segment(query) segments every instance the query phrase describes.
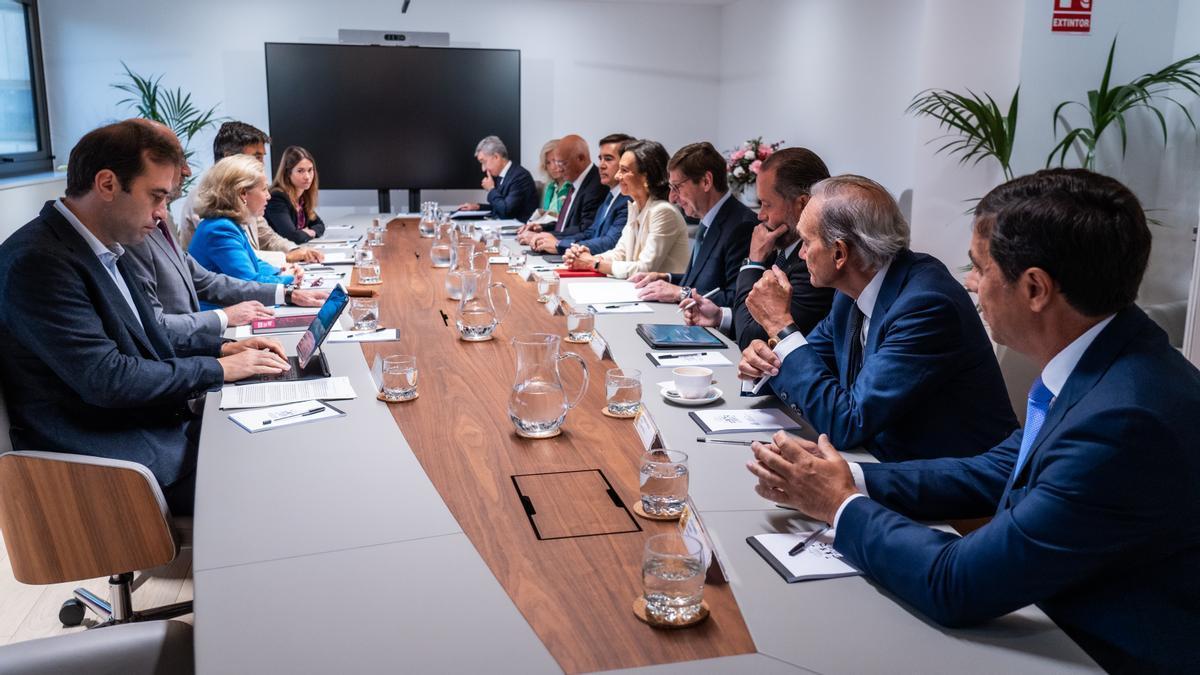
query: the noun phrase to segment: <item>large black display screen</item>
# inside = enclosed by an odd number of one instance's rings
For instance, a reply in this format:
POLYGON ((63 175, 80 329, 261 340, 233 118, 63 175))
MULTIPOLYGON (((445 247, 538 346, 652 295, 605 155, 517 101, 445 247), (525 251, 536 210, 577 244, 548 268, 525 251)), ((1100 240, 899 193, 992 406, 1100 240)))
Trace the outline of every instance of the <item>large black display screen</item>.
POLYGON ((493 134, 505 141, 514 162, 520 163, 520 51, 512 50, 266 43, 266 69, 273 172, 285 147, 299 144, 314 153, 323 189, 478 189, 482 175, 472 155, 479 140, 493 134))

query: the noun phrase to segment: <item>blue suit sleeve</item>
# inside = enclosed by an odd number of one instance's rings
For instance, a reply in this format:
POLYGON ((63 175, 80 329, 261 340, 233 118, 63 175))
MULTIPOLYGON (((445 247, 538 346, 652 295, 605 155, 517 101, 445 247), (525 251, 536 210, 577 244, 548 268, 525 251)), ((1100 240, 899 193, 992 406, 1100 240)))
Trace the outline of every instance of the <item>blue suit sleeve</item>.
MULTIPOLYGON (((816 347, 806 345, 792 351, 771 383, 774 390, 785 402, 797 406, 818 430, 827 434, 836 448, 851 448, 861 446, 906 413, 912 402, 921 399, 948 379, 959 362, 958 353, 963 341, 961 326, 953 304, 938 293, 920 293, 903 300, 904 306, 894 306, 890 313, 897 315, 876 351, 868 356, 852 388, 844 387, 836 370, 830 368, 824 353, 833 345, 821 339, 816 347)), ((834 334, 826 319, 824 335, 834 334)))
MULTIPOLYGON (((586 247, 594 254, 599 254, 610 250, 615 247, 627 222, 628 214, 628 200, 624 200, 611 208, 611 213, 600 226, 594 225, 584 235, 584 237, 573 242, 586 247)), ((564 244, 560 242, 559 247, 560 253, 565 251, 571 243, 564 244)))
POLYGON ((487 200, 494 214, 498 217, 525 220, 532 214, 532 209, 528 209, 528 213, 522 213, 524 204, 528 199, 528 195, 533 194, 536 203, 536 187, 529 175, 523 171, 517 171, 514 164, 505 180, 509 182, 502 191, 494 188, 487 193, 487 200))
POLYGON ((1192 493, 1187 472, 1148 469, 1147 463, 1164 468, 1187 465, 1185 454, 1195 449, 1180 447, 1179 439, 1147 410, 1133 406, 1109 408, 1073 423, 1050 447, 1043 447, 1039 471, 1021 502, 997 515, 990 523, 964 537, 929 529, 868 499, 852 500, 841 515, 834 545, 855 566, 938 623, 954 627, 975 624, 1070 591, 1141 560, 1150 552, 1181 545, 1172 541, 1172 532, 1178 530, 1177 516, 1192 493))
POLYGON ((217 271, 240 279, 264 283, 289 284, 292 280, 290 276, 284 277, 277 274, 275 269, 255 256, 248 244, 243 233, 230 220, 220 223, 214 223, 206 240, 208 254, 217 271))

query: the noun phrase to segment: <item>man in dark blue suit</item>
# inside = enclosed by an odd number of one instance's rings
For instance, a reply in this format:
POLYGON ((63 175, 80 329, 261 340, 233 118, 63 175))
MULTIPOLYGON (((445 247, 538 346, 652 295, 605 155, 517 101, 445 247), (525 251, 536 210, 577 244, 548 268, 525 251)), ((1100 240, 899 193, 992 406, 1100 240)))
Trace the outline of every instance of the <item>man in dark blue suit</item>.
POLYGON ((46 204, 39 216, 16 231, 0 247, 0 377, 11 422, 12 444, 17 450, 44 450, 110 457, 142 463, 155 473, 173 513, 191 514, 199 420, 188 412, 187 402, 222 384, 258 373, 278 373, 289 368, 278 342, 261 338, 226 344, 209 332, 172 333, 159 324, 144 291, 122 257, 125 246, 140 243, 166 214, 166 204, 184 156, 178 142, 143 123, 126 121, 99 128, 82 137, 69 156, 66 197, 46 204))
POLYGON ((786 275, 776 269, 761 278, 752 294, 767 297, 751 309, 772 337, 768 343, 757 339, 744 350, 740 373, 743 378, 766 380, 781 400, 798 408, 819 432, 828 434, 837 447, 862 447, 883 460, 973 455, 985 451, 1010 434, 1017 425, 992 346, 969 295, 938 259, 908 250, 909 228, 894 200, 879 183, 857 176, 838 176, 813 185, 812 198, 800 216, 798 229, 813 285, 837 289, 830 314, 806 335, 795 326, 784 323, 791 293, 786 275))
POLYGON ((736 296, 738 275, 749 249, 751 236, 759 217, 729 193, 725 159, 708 141, 686 145, 677 151, 668 164, 670 199, 688 216, 700 220, 693 245, 691 261, 685 273, 643 272, 629 277, 639 290, 639 298, 646 301, 681 303, 692 295, 693 288, 699 296, 717 290, 709 299, 719 306, 731 306, 736 296))
POLYGON ((765 340, 772 336, 751 311, 762 303, 763 293, 754 293, 754 287, 767 271, 777 267, 786 275, 791 289, 791 296, 786 306, 768 314, 779 323, 775 330, 794 322, 803 333, 812 330, 829 312, 833 297, 832 289, 814 287, 806 263, 800 255, 800 240, 795 226, 809 200, 812 186, 830 175, 822 159, 809 149, 796 147, 779 150, 762 163, 756 183, 756 189, 760 204, 758 224, 752 231, 746 258, 741 261, 736 280, 736 292, 731 302, 723 305, 701 295, 706 291, 695 292, 683 303, 685 323, 718 328, 735 339, 743 349, 755 340, 765 340))
MULTIPOLYGON (((529 171, 511 161, 505 144, 497 136, 487 136, 478 143, 475 154, 476 159, 485 175, 481 182, 481 188, 487 191, 486 200, 493 217, 503 219, 513 219, 523 222, 527 221, 540 204, 536 183, 529 171)), ((477 203, 464 203, 459 208, 463 210, 478 210, 482 206, 477 203)))
POLYGON ((533 250, 543 253, 562 255, 571 245, 577 243, 596 253, 601 253, 612 249, 616 244, 626 223, 629 196, 621 195, 615 177, 624 144, 636 139, 625 134, 617 133, 603 137, 600 142, 596 174, 603 189, 602 198, 589 225, 573 233, 564 234, 540 231, 542 227, 531 224, 518 237, 519 242, 528 244, 533 250))
POLYGON ((996 340, 1030 357, 1043 368, 1030 392, 1026 426, 986 453, 972 458, 848 465, 825 437, 815 444, 778 433, 771 445, 755 445, 751 471, 760 479, 759 494, 836 525, 835 548, 880 585, 942 625, 973 625, 1035 603, 1106 669, 1113 672, 1197 672, 1200 668, 1200 498, 1200 427, 1200 373, 1171 346, 1166 335, 1134 303, 1149 256, 1151 236, 1137 198, 1116 180, 1081 170, 1056 169, 1018 178, 993 190, 976 207, 968 285, 976 293, 996 340), (989 523, 963 537, 925 527, 916 521, 994 515, 989 523))

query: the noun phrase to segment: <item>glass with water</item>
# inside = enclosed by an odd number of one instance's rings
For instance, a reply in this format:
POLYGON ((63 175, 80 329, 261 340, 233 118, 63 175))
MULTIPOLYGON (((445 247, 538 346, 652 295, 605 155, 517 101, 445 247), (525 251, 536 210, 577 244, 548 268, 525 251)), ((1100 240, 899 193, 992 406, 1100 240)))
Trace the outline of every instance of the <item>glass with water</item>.
POLYGON ((508 257, 508 265, 507 272, 510 274, 520 274, 526 265, 528 256, 519 249, 511 251, 508 257))
POLYGON ((381 282, 381 274, 379 262, 373 259, 368 260, 356 261, 354 268, 357 276, 358 283, 363 284, 376 284, 381 282))
POLYGON ((640 468, 640 496, 642 509, 647 515, 662 517, 677 517, 681 514, 688 497, 689 477, 686 454, 678 451, 657 449, 644 453, 640 468))
POLYGON ((374 218, 372 224, 367 233, 367 245, 373 247, 384 246, 384 236, 386 229, 379 218, 374 218))
POLYGON ((454 248, 457 242, 457 232, 452 222, 447 217, 437 224, 435 235, 431 247, 430 257, 433 268, 447 268, 451 266, 455 258, 454 248))
POLYGON ((353 330, 360 331, 369 331, 374 330, 378 327, 379 307, 379 301, 377 297, 351 297, 348 308, 353 324, 353 330))
POLYGON ((610 414, 623 417, 630 417, 636 415, 640 410, 642 394, 642 389, 640 379, 641 373, 638 369, 614 368, 606 371, 606 385, 607 409, 610 414))
POLYGON ((581 310, 576 309, 569 312, 566 318, 567 332, 568 339, 575 342, 590 342, 594 328, 595 319, 594 314, 585 309, 581 310))
POLYGON ((701 543, 694 537, 675 533, 657 535, 648 539, 644 551, 642 566, 643 590, 647 616, 652 622, 681 625, 692 623, 699 617, 702 611, 705 571, 703 567, 703 551, 701 543))
POLYGON ((435 233, 436 226, 440 216, 439 207, 437 202, 425 202, 423 205, 421 218, 419 222, 419 235, 423 238, 433 238, 435 233))
POLYGON ((538 303, 547 303, 554 299, 558 294, 559 284, 559 277, 553 272, 546 275, 539 276, 537 279, 538 303))
POLYGON ((382 368, 383 388, 382 393, 384 398, 389 401, 402 401, 414 399, 417 394, 417 382, 418 372, 415 356, 403 355, 392 355, 384 358, 382 368))

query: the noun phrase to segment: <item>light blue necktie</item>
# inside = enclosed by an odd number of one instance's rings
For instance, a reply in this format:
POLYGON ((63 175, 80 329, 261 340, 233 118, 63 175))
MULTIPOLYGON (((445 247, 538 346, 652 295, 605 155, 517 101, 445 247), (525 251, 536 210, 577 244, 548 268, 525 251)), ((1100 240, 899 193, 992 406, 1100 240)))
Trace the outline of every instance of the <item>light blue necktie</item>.
POLYGON ((1044 384, 1040 376, 1031 387, 1028 398, 1026 421, 1022 436, 1022 440, 1013 475, 1018 475, 1045 420, 1046 414, 1054 395, 1044 384))
POLYGON ((607 214, 609 208, 613 200, 613 195, 610 191, 606 196, 593 222, 598 224, 603 222, 607 214))

